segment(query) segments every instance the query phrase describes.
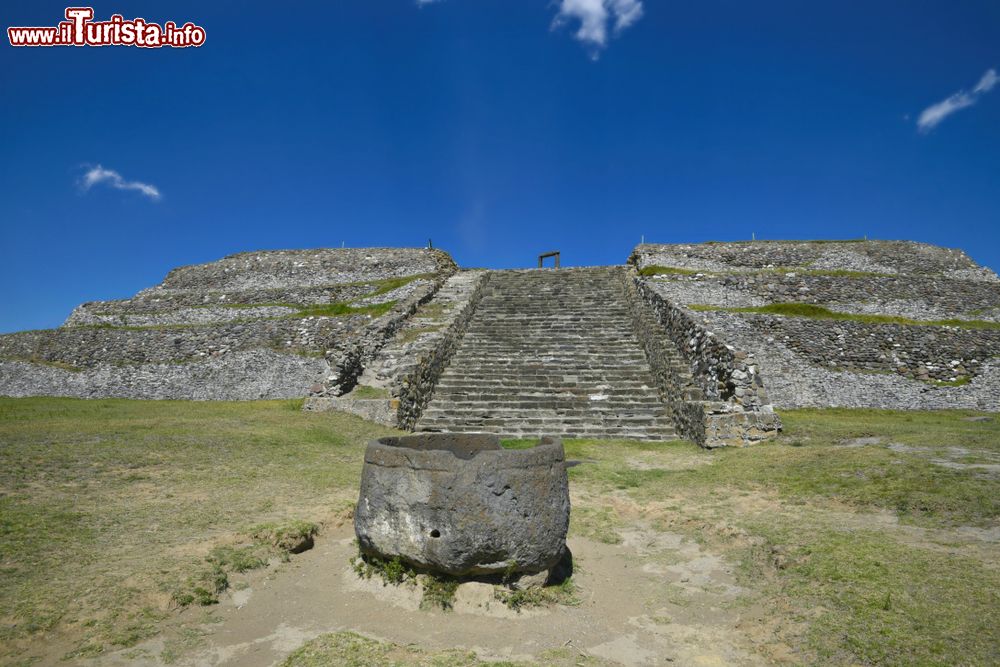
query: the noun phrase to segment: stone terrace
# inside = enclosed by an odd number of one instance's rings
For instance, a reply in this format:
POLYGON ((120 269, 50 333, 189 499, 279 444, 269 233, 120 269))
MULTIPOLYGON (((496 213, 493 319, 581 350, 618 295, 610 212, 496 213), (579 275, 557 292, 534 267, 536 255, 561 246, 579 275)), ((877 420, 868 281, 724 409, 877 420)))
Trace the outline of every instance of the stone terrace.
POLYGON ((448 254, 432 250, 371 248, 274 251, 235 254, 218 261, 175 269, 158 285, 125 300, 86 303, 76 308, 61 328, 0 336, 0 394, 144 398, 242 399, 303 397, 312 385, 333 381, 343 358, 358 348, 373 354, 422 300, 427 299, 456 268, 448 254))
POLYGON ((1000 409, 1000 330, 989 325, 1000 321, 1000 281, 991 270, 977 265, 962 251, 916 243, 889 241, 856 241, 848 242, 760 242, 683 245, 638 245, 630 260, 656 294, 681 307, 727 343, 749 351, 767 372, 769 394, 776 406, 838 406, 900 408, 953 408, 1000 409), (895 316, 915 323, 881 322, 862 317, 834 320, 758 312, 733 312, 776 304, 809 304, 851 316, 895 316))

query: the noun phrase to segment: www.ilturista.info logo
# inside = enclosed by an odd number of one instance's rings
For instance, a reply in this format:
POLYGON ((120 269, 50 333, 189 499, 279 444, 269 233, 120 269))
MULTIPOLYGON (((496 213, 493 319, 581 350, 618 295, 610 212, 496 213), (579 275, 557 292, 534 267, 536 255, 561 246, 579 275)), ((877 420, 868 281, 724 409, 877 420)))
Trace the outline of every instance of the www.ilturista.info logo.
POLYGON ((60 21, 56 27, 11 27, 7 29, 10 44, 15 47, 88 46, 133 46, 145 48, 174 47, 201 47, 207 38, 205 29, 189 22, 181 26, 170 20, 161 26, 155 23, 148 23, 142 18, 126 20, 119 14, 112 15, 108 21, 93 21, 94 11, 92 7, 70 7, 65 10, 66 21, 60 21))

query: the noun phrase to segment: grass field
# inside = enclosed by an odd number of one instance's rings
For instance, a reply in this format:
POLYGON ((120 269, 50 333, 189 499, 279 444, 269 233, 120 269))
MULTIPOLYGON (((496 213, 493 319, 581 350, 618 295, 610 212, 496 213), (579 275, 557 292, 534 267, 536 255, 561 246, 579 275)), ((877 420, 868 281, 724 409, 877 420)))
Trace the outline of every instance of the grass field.
MULTIPOLYGON (((567 456, 584 463, 569 469, 574 499, 571 532, 613 545, 636 524, 687 535, 735 564, 754 601, 785 622, 782 640, 794 645, 803 664, 983 665, 1000 663, 1000 422, 964 412, 914 413, 850 410, 783 411, 786 431, 775 443, 708 453, 688 443, 568 441, 567 456)), ((0 664, 94 657, 156 635, 183 607, 210 606, 234 572, 289 557, 277 546, 282 528, 322 525, 348 513, 356 495, 364 443, 390 431, 347 415, 302 413, 298 402, 204 403, 53 399, 0 399, 0 664)), ((302 648, 288 664, 368 664, 364 656, 389 656, 397 664, 476 664, 462 652, 437 657, 413 648, 402 649, 349 635, 327 636, 302 648)))

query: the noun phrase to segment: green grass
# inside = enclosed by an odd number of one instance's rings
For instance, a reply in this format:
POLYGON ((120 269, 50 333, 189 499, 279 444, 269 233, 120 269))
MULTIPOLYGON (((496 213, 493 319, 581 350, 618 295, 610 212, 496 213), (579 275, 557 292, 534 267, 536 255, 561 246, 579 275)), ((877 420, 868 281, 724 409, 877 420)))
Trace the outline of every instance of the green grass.
POLYGON ((457 579, 445 576, 437 576, 423 575, 422 580, 422 597, 420 605, 421 609, 438 609, 447 611, 452 609, 455 596, 461 582, 457 579))
MULTIPOLYGON (((974 412, 898 412, 867 410, 799 410, 782 412, 786 430, 778 440, 743 449, 703 450, 689 443, 567 440, 567 457, 582 463, 569 469, 573 499, 570 534, 614 545, 635 529, 681 533, 736 567, 747 604, 758 605, 763 618, 786 618, 794 631, 784 637, 806 664, 935 665, 996 664, 1000 635, 998 545, 961 538, 957 527, 991 528, 1000 524, 1000 480, 977 469, 949 469, 934 461, 994 462, 1000 459, 1000 420, 967 422, 974 412), (881 437, 881 444, 845 448, 844 442, 861 437, 881 437)), ((279 558, 286 538, 300 538, 355 501, 365 442, 393 432, 344 414, 300 412, 301 401, 222 403, 0 399, 0 663, 21 663, 36 657, 51 662, 52 638, 74 638, 73 657, 91 657, 150 638, 179 608, 213 604, 238 572, 279 558)), ((309 643, 288 660, 286 665, 479 664, 475 655, 459 651, 425 652, 338 633, 309 643)), ((574 653, 536 656, 545 664, 598 664, 574 653)), ((444 607, 450 584, 433 582, 427 604, 444 607)), ((537 593, 526 593, 511 601, 526 606, 537 593)), ((504 441, 505 447, 532 447, 533 441, 504 441)), ((408 568, 399 563, 397 579, 409 580, 408 568)), ((171 659, 180 659, 181 646, 171 644, 171 659)))
POLYGON ((353 569, 358 576, 364 579, 378 578, 386 585, 397 586, 409 582, 414 582, 417 577, 416 572, 398 557, 387 560, 373 556, 360 555, 353 562, 353 569))
MULTIPOLYGON (((355 305, 355 302, 337 302, 329 304, 305 305, 283 302, 253 304, 215 304, 192 307, 221 307, 233 309, 250 309, 264 307, 283 307, 295 309, 297 312, 283 317, 289 319, 300 319, 308 317, 334 317, 363 314, 378 317, 390 312, 397 302, 393 300, 385 303, 366 305, 355 305)), ((369 285, 373 290, 357 300, 366 299, 385 294, 420 279, 431 279, 435 274, 420 274, 405 277, 358 283, 351 283, 345 285, 369 285)), ((116 325, 108 323, 78 325, 69 328, 87 328, 141 331, 148 330, 195 328, 218 326, 212 323, 198 324, 145 325, 138 326, 130 325, 116 325)), ((268 319, 284 319, 281 317, 232 320, 226 324, 250 323, 268 319)))
POLYGON ((399 667, 403 666, 436 667, 511 667, 521 663, 480 661, 473 652, 458 650, 427 652, 417 648, 376 641, 351 632, 340 632, 321 636, 296 651, 282 663, 282 667, 326 667, 333 664, 342 667, 399 667))
POLYGON ((444 327, 440 326, 428 325, 429 326, 414 327, 404 330, 401 336, 402 343, 410 343, 415 341, 423 334, 436 332, 441 330, 444 327))
POLYGON ((37 356, 32 356, 28 357, 0 357, 0 360, 9 361, 17 361, 43 365, 75 373, 83 370, 82 368, 64 362, 56 361, 51 361, 43 359, 37 356))
MULTIPOLYGON (((651 453, 662 459, 667 452, 681 460, 697 460, 686 443, 655 444, 577 440, 566 442, 567 458, 593 461, 569 469, 570 480, 607 493, 627 491, 640 500, 656 500, 663 490, 684 494, 705 489, 767 490, 790 502, 836 501, 849 504, 859 511, 891 510, 904 522, 929 527, 964 525, 989 527, 1000 518, 1000 497, 997 480, 932 464, 928 459, 956 445, 1000 456, 1000 422, 964 422, 961 417, 976 414, 964 412, 903 412, 871 410, 819 409, 782 411, 785 430, 779 442, 746 448, 725 448, 709 454, 710 465, 634 469, 621 462, 651 453), (893 451, 885 447, 839 447, 843 440, 880 435, 886 441, 923 449, 923 455, 893 451)), ((595 507, 587 513, 603 534, 610 530, 607 508, 595 507)))
POLYGON ((377 287, 372 293, 365 296, 365 298, 382 295, 404 286, 417 280, 434 280, 435 274, 428 273, 402 277, 386 279, 373 283, 377 287))
POLYGON ((971 329, 1000 329, 1000 323, 991 321, 950 319, 944 320, 915 320, 903 317, 835 312, 818 305, 802 303, 776 303, 757 307, 724 307, 699 304, 688 304, 689 309, 700 312, 719 311, 741 313, 774 314, 773 315, 859 322, 871 324, 893 324, 913 326, 944 326, 971 329))
POLYGON ((386 560, 375 556, 367 556, 362 554, 353 559, 352 566, 355 573, 363 579, 379 579, 385 586, 420 585, 422 589, 420 608, 425 610, 436 609, 447 611, 452 609, 455 595, 461 582, 459 579, 447 575, 428 573, 419 574, 398 557, 386 560))
POLYGON ((329 304, 312 306, 303 308, 295 314, 287 317, 299 319, 309 317, 333 317, 360 314, 364 314, 378 317, 387 313, 397 304, 396 300, 383 303, 359 306, 341 302, 329 304))
POLYGON ((301 520, 291 520, 278 523, 272 522, 251 527, 247 532, 257 542, 268 545, 286 553, 293 553, 305 546, 311 545, 313 539, 319 532, 319 526, 313 522, 301 520))
POLYGON ((517 611, 526 609, 556 605, 569 606, 575 606, 580 604, 575 584, 571 578, 567 578, 556 585, 541 587, 532 587, 519 590, 512 590, 497 586, 494 590, 495 599, 511 609, 517 611))
POLYGON ((966 385, 971 381, 971 377, 967 376, 963 376, 955 379, 947 381, 941 380, 933 380, 932 382, 935 386, 944 387, 957 387, 966 385))
MULTIPOLYGON (((915 665, 996 664, 998 636, 1000 573, 980 559, 950 554, 946 549, 908 545, 888 536, 882 531, 844 528, 829 522, 810 520, 794 526, 785 521, 759 520, 747 524, 755 535, 764 536, 767 545, 785 545, 789 561, 772 590, 796 601, 798 608, 825 610, 812 622, 806 637, 821 664, 915 665)), ((744 554, 743 574, 749 580, 768 576, 771 565, 760 561, 759 552, 744 554)))
POLYGON ((649 265, 639 270, 639 275, 647 277, 658 275, 694 275, 705 272, 685 268, 654 265, 649 265))
POLYGON ((778 441, 749 448, 699 452, 686 443, 567 441, 567 457, 587 461, 569 470, 573 488, 588 490, 587 505, 573 510, 571 533, 614 544, 616 532, 629 530, 639 517, 659 528, 684 533, 740 563, 741 584, 761 590, 764 605, 806 624, 802 644, 805 664, 939 665, 995 664, 1000 643, 1000 573, 994 565, 998 547, 964 546, 951 530, 964 526, 990 528, 1000 523, 1000 480, 971 471, 952 470, 932 462, 953 447, 965 447, 994 462, 1000 455, 1000 423, 969 421, 972 412, 902 412, 832 409, 784 411, 785 433, 778 441), (846 440, 878 436, 883 445, 843 447, 846 440), (913 533, 885 522, 884 515, 926 532, 913 533), (788 554, 780 569, 775 569, 775 553, 788 554), (641 461, 646 469, 636 470, 629 461, 641 461), (893 452, 888 443, 907 445, 893 452))
POLYGON ((124 630, 147 619, 147 607, 166 614, 181 604, 212 604, 226 585, 229 573, 253 563, 254 554, 212 550, 219 546, 240 547, 263 523, 273 527, 274 536, 303 528, 296 521, 317 524, 354 502, 365 442, 394 432, 347 415, 302 413, 300 400, 245 403, 51 399, 0 399, 0 664, 45 648, 48 632, 68 632, 92 652, 111 648, 124 630))
POLYGON ((387 399, 392 397, 388 389, 363 385, 358 385, 345 397, 357 399, 387 399))
MULTIPOLYGON (((365 281, 328 285, 332 289, 365 286, 373 288, 370 292, 359 298, 365 299, 385 294, 417 280, 433 280, 436 274, 428 273, 373 281, 365 281)), ((224 303, 189 306, 195 308, 205 308, 220 307, 238 309, 248 309, 264 307, 282 307, 296 309, 303 309, 311 307, 301 303, 281 302, 267 302, 254 304, 224 303)))

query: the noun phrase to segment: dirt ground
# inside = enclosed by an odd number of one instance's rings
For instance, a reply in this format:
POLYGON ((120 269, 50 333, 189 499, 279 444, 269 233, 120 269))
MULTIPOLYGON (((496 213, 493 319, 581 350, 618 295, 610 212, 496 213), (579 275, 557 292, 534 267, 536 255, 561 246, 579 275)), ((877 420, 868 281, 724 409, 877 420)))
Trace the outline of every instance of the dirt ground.
POLYGON ((473 651, 482 659, 531 660, 547 649, 570 648, 601 663, 627 665, 760 665, 769 662, 753 651, 754 640, 748 630, 758 626, 763 610, 753 604, 753 596, 736 584, 732 568, 723 559, 680 535, 635 529, 625 533, 622 544, 612 545, 584 539, 569 540, 574 557, 578 604, 514 611, 493 599, 492 585, 475 583, 461 585, 452 611, 420 610, 420 589, 407 586, 386 586, 377 579, 361 580, 349 564, 356 551, 350 523, 329 531, 314 549, 296 558, 293 563, 256 578, 247 587, 230 593, 207 622, 197 623, 198 610, 190 610, 159 638, 99 660, 103 665, 161 665, 164 657, 178 665, 235 665, 251 667, 275 664, 308 640, 325 633, 348 630, 380 640, 434 650, 460 648, 473 651), (179 655, 176 647, 193 634, 199 637, 179 655))

